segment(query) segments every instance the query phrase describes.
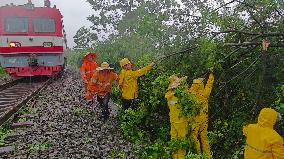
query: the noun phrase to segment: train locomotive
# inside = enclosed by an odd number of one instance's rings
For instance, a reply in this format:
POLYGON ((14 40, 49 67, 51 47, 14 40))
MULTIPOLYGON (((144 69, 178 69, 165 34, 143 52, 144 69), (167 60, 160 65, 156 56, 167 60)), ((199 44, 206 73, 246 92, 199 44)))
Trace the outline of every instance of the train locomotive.
POLYGON ((0 7, 0 66, 10 75, 14 77, 39 76, 53 76, 63 72, 66 63, 66 59, 64 56, 64 51, 67 47, 66 32, 65 34, 62 17, 60 10, 55 7, 50 7, 50 0, 44 0, 44 7, 35 7, 31 0, 29 0, 25 5, 16 5, 12 4, 0 7))

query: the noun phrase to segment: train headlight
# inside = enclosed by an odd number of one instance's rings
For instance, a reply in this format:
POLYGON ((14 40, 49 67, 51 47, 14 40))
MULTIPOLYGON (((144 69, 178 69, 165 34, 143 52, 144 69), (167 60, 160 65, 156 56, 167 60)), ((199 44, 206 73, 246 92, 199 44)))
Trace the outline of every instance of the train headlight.
POLYGON ((53 43, 51 42, 44 42, 43 45, 45 47, 52 47, 53 45, 53 43))
POLYGON ((21 43, 17 42, 10 42, 9 45, 9 47, 21 47, 21 43))

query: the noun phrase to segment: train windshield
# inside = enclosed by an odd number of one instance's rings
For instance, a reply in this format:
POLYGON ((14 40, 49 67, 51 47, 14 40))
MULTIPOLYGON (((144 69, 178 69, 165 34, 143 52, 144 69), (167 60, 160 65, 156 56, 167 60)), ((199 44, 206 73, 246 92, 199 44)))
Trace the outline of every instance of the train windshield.
POLYGON ((55 20, 50 18, 42 17, 38 18, 33 18, 33 31, 35 32, 46 33, 55 32, 55 20))
POLYGON ((5 32, 27 32, 28 30, 28 18, 26 17, 6 17, 5 20, 5 32))

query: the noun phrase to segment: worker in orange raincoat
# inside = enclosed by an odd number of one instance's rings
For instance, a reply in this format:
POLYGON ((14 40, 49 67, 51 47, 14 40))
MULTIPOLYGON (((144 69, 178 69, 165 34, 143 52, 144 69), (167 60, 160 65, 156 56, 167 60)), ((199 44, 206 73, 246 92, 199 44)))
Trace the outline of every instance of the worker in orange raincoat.
POLYGON ((119 87, 122 94, 122 99, 123 109, 126 109, 131 108, 136 109, 135 100, 136 99, 138 98, 138 86, 137 82, 138 78, 139 77, 145 74, 153 68, 154 63, 152 63, 147 66, 135 71, 133 69, 133 65, 129 60, 128 58, 124 58, 120 61, 120 65, 122 69, 119 75, 119 87))
MULTIPOLYGON (((165 94, 165 98, 166 98, 168 102, 168 106, 170 110, 169 114, 170 118, 171 127, 170 134, 172 139, 186 139, 186 135, 188 134, 188 119, 184 116, 181 113, 180 106, 178 103, 178 98, 174 96, 175 92, 175 88, 177 88, 186 78, 187 77, 179 78, 175 75, 173 75, 169 77, 170 82, 167 93, 165 94)), ((173 159, 182 159, 184 158, 186 154, 186 150, 184 149, 180 149, 173 153, 173 159)))
MULTIPOLYGON (((80 69, 81 76, 84 82, 85 88, 85 99, 87 100, 88 104, 91 104, 93 100, 93 97, 95 92, 90 90, 88 90, 88 85, 90 81, 92 76, 93 76, 94 72, 96 72, 97 64, 95 61, 96 57, 96 54, 94 53, 87 53, 83 58, 83 62, 80 69)), ((92 90, 95 90, 95 88, 92 88, 92 90)))
POLYGON ((199 78, 194 80, 192 85, 189 89, 189 93, 190 93, 196 97, 198 106, 200 107, 200 112, 197 116, 193 117, 193 120, 191 134, 192 139, 195 145, 195 150, 196 148, 197 153, 201 154, 202 153, 206 154, 209 159, 213 157, 211 157, 210 147, 207 136, 208 120, 208 99, 210 95, 214 81, 213 68, 210 71, 209 77, 207 82, 205 86, 204 87, 203 79, 199 78), (198 138, 198 137, 200 137, 200 142, 198 138))
POLYGON ((112 90, 112 82, 118 80, 118 75, 112 71, 115 69, 111 68, 107 62, 103 62, 100 67, 96 68, 97 72, 95 72, 91 79, 90 85, 89 86, 90 88, 95 88, 93 87, 94 85, 96 90, 93 90, 96 92, 97 96, 97 100, 99 104, 102 109, 102 118, 104 121, 108 119, 110 113, 109 111, 109 107, 108 105, 110 97, 110 93, 112 90))
POLYGON ((258 122, 255 124, 250 124, 246 126, 243 127, 243 133, 246 137, 246 142, 244 154, 244 159, 284 159, 284 148, 283 143, 284 145, 283 139, 273 128, 277 120, 277 117, 281 117, 282 116, 273 109, 269 108, 263 108, 260 113, 258 118, 258 122))

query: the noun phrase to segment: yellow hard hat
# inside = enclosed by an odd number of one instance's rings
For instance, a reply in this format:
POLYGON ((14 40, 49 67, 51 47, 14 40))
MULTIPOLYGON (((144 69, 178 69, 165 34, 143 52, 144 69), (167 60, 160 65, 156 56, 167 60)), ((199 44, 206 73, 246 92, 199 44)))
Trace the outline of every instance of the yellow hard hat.
POLYGON ((120 62, 120 66, 122 67, 126 65, 127 64, 131 63, 129 59, 127 58, 123 58, 120 62))
POLYGON ((203 83, 204 79, 205 78, 196 78, 198 79, 194 79, 193 82, 193 83, 198 84, 203 83))

